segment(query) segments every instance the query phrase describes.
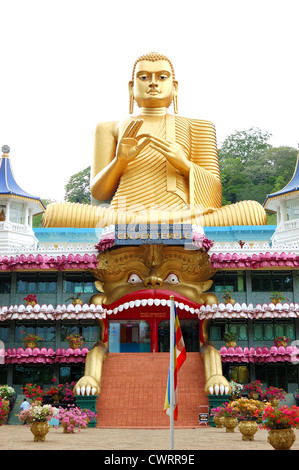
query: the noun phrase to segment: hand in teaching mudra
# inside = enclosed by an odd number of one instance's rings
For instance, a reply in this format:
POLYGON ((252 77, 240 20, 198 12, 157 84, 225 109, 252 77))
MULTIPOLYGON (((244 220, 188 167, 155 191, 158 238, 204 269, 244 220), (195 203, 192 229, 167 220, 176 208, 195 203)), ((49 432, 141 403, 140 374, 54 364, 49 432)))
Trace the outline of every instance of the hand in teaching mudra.
POLYGON ((188 176, 190 168, 190 163, 185 153, 182 148, 178 143, 169 141, 150 135, 150 146, 154 149, 161 153, 166 159, 170 163, 184 175, 184 176, 188 176))
POLYGON ((143 123, 143 119, 131 121, 125 130, 118 144, 116 152, 116 157, 118 161, 126 165, 133 160, 140 152, 150 141, 149 134, 143 134, 137 135, 143 123), (140 144, 138 143, 140 139, 144 139, 140 144))

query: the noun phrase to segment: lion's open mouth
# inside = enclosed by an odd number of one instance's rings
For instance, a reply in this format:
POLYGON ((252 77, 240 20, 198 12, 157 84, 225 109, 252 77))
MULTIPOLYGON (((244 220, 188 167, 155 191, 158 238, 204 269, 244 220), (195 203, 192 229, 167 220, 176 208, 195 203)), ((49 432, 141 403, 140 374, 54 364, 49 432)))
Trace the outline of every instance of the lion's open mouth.
POLYGON ((189 299, 181 294, 163 289, 144 289, 137 291, 131 292, 112 303, 108 305, 103 304, 102 306, 106 311, 107 314, 116 314, 125 310, 132 309, 132 308, 142 310, 146 309, 149 312, 158 311, 168 311, 171 304, 170 296, 174 297, 175 304, 178 309, 187 311, 193 314, 198 314, 201 305, 189 299))

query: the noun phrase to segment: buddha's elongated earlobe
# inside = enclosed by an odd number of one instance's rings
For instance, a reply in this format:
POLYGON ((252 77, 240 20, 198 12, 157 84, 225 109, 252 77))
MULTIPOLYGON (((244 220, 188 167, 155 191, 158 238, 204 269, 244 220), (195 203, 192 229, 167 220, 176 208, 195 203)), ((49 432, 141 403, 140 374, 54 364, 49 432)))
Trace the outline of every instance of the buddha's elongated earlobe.
POLYGON ((133 85, 133 81, 130 81, 129 84, 129 113, 132 114, 133 112, 134 106, 134 102, 133 85))
POLYGON ((174 113, 177 114, 178 112, 178 82, 176 81, 174 81, 174 86, 173 101, 174 113))

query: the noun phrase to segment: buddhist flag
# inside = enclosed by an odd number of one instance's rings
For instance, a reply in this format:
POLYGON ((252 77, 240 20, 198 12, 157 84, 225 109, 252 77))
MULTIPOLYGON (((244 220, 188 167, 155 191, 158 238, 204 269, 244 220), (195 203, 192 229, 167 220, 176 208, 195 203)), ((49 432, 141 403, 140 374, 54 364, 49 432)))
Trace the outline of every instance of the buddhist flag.
POLYGON ((170 364, 169 370, 167 386, 165 400, 164 408, 164 412, 170 417, 171 391, 171 375, 173 372, 174 398, 174 419, 177 420, 178 413, 177 398, 177 374, 180 368, 184 362, 186 358, 186 351, 184 342, 179 322, 179 320, 174 302, 171 303, 173 304, 171 307, 170 315, 174 315, 174 347, 170 348, 171 354, 173 348, 173 368, 170 364))

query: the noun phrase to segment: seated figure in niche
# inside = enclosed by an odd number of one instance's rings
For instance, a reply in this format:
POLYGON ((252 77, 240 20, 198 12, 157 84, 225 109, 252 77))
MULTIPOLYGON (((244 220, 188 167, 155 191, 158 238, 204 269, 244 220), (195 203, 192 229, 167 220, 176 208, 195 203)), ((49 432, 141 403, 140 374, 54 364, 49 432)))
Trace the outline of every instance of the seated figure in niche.
POLYGON ((56 203, 49 205, 43 219, 43 225, 47 227, 102 227, 119 223, 178 222, 184 221, 204 226, 259 225, 266 224, 266 216, 263 207, 255 201, 244 201, 222 207, 222 190, 214 125, 208 121, 185 118, 177 115, 178 84, 176 80, 172 64, 168 58, 157 53, 150 53, 138 58, 133 68, 132 79, 129 83, 130 113, 133 113, 134 100, 140 109, 140 115, 130 117, 124 121, 107 122, 98 124, 95 134, 94 156, 92 165, 91 184, 91 194, 100 205, 87 205, 67 203, 56 203), (166 112, 173 102, 174 115, 166 112), (99 202, 110 200, 109 208, 99 202))

